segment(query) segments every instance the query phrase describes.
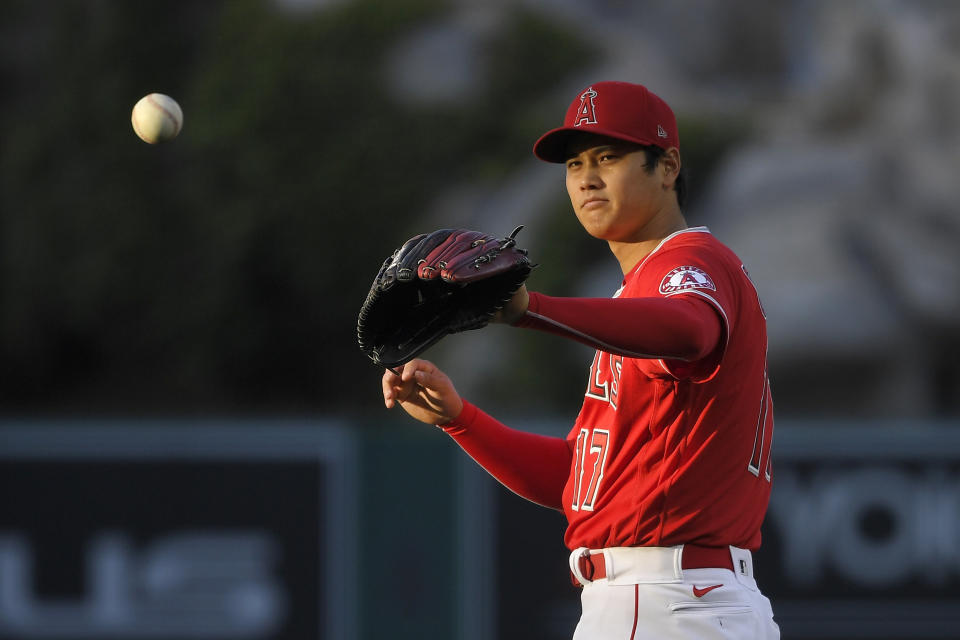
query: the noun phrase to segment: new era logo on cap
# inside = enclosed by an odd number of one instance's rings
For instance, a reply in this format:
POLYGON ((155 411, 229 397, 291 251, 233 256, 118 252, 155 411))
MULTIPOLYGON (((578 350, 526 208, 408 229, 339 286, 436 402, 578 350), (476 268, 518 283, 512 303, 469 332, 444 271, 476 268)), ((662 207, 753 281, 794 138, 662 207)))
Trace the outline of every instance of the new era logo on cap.
POLYGON ((642 85, 623 82, 612 82, 606 81, 591 85, 579 93, 568 108, 563 126, 547 132, 534 144, 534 154, 543 161, 564 163, 567 140, 574 132, 584 131, 646 145, 655 145, 663 148, 680 147, 675 117, 669 105, 642 85))

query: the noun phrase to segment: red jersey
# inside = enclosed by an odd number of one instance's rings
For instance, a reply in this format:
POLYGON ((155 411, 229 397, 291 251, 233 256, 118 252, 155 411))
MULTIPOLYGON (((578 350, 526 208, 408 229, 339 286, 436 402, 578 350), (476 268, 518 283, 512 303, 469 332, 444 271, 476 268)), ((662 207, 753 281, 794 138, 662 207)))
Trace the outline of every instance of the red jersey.
POLYGON ((767 341, 765 317, 755 289, 738 257, 701 226, 670 235, 629 273, 614 298, 694 296, 709 303, 721 317, 725 332, 715 352, 695 362, 625 356, 598 350, 594 358, 582 408, 567 439, 573 455, 562 499, 569 525, 565 538, 568 547, 665 546, 687 543, 755 549, 760 545, 760 528, 767 508, 771 487, 770 449, 773 429, 772 402, 766 364, 767 341))

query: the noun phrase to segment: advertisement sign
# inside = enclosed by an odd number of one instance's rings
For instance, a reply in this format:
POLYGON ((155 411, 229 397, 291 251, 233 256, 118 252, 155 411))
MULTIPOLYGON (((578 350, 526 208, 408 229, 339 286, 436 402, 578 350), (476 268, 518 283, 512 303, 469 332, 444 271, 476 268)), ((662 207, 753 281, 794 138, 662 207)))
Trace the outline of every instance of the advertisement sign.
POLYGON ((48 425, 4 425, 0 438, 0 638, 101 639, 251 639, 349 638, 353 637, 355 505, 351 442, 336 428, 280 422, 215 424, 107 423, 48 425))
POLYGON ((756 555, 757 578, 774 603, 774 612, 785 634, 793 638, 956 639, 960 623, 960 429, 958 425, 938 424, 883 425, 838 423, 779 430, 775 438, 775 477, 762 548, 756 555))

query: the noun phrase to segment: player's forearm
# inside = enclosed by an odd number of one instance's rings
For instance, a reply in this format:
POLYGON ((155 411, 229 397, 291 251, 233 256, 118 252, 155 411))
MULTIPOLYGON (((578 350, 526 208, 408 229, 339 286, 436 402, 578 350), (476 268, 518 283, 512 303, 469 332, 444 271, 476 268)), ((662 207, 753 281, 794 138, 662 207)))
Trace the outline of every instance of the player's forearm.
POLYGON ((565 439, 538 435, 509 428, 465 400, 464 409, 458 418, 441 427, 479 464, 506 487, 522 497, 546 507, 562 510, 562 493, 568 476, 572 454, 565 439))
POLYGON ((718 345, 724 330, 720 317, 707 302, 683 297, 665 298, 558 298, 530 292, 527 314, 513 326, 536 329, 578 341, 603 351, 638 358, 664 358, 692 361, 708 356, 718 345))

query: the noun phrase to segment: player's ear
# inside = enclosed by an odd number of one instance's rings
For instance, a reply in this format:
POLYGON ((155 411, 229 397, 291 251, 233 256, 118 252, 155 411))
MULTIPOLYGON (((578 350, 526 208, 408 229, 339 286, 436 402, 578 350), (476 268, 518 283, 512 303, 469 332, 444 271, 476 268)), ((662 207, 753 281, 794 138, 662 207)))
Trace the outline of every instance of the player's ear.
POLYGON ((675 147, 670 147, 661 156, 659 162, 663 177, 663 188, 668 190, 673 188, 681 169, 682 165, 679 150, 675 147))

